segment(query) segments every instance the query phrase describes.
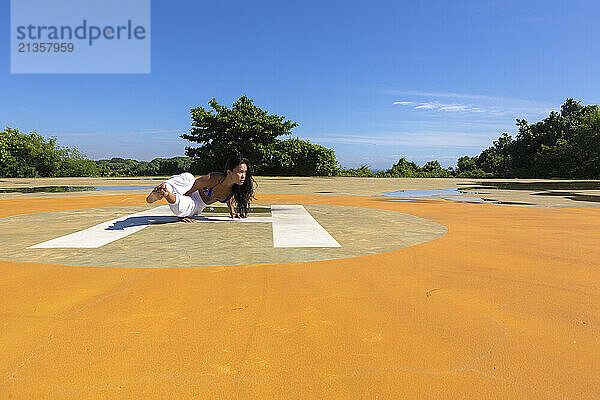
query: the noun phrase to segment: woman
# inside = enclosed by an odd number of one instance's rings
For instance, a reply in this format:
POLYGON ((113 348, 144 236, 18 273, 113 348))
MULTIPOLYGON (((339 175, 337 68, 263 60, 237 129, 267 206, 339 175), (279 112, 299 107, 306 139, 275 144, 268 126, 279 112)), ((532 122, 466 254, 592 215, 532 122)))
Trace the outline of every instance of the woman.
POLYGON ((202 212, 205 207, 217 201, 227 204, 231 218, 246 218, 249 212, 250 202, 253 198, 254 183, 250 161, 240 155, 233 155, 227 161, 224 173, 218 172, 213 172, 195 179, 191 173, 186 172, 173 176, 156 187, 147 197, 146 201, 150 204, 165 197, 174 214, 178 216, 181 221, 189 223, 197 221, 191 217, 202 212))

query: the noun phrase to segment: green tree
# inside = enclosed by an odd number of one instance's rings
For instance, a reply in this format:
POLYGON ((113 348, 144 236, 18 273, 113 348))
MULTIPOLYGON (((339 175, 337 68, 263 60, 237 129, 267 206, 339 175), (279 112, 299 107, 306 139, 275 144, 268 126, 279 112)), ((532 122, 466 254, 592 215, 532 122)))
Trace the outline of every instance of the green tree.
POLYGON ((340 168, 338 171, 337 176, 361 177, 371 177, 375 176, 373 172, 368 166, 368 165, 363 164, 358 168, 354 169, 350 168, 340 168))
POLYGON ((130 159, 126 159, 118 157, 115 157, 109 160, 99 160, 96 162, 103 175, 114 176, 132 176, 136 175, 136 170, 139 163, 138 161, 130 159))
POLYGON ((97 175, 99 171, 95 162, 89 159, 82 153, 75 148, 59 147, 54 137, 46 138, 38 134, 34 131, 29 134, 24 134, 15 129, 8 127, 0 133, 0 176, 7 177, 27 177, 84 176, 90 176, 97 175))
POLYGON ((386 172, 386 176, 391 177, 421 177, 420 169, 416 163, 409 161, 402 157, 397 163, 392 166, 393 167, 386 172))
POLYGON ((268 160, 264 160, 265 148, 274 145, 279 136, 291 134, 291 129, 295 127, 297 123, 287 120, 283 116, 271 115, 253 104, 253 100, 244 95, 234 102, 231 109, 219 104, 215 98, 211 99, 208 103, 213 110, 207 110, 202 107, 198 107, 191 110, 192 118, 192 128, 189 134, 183 134, 181 137, 192 142, 199 143, 198 147, 186 147, 186 155, 194 159, 194 168, 196 172, 203 172, 215 170, 221 170, 228 156, 237 152, 251 159, 256 169, 260 170, 268 160))
POLYGON ((503 133, 499 139, 493 142, 493 146, 486 149, 477 157, 477 164, 479 168, 496 176, 503 177, 508 177, 512 176, 513 168, 512 159, 514 141, 508 133, 503 133))
POLYGON ((62 154, 61 149, 56 146, 56 138, 45 138, 35 132, 28 134, 22 134, 16 129, 8 127, 0 133, 0 152, 3 156, 0 160, 0 175, 4 177, 26 177, 49 176, 55 176, 58 169, 62 154))
POLYGON ((477 163, 476 165, 477 160, 476 157, 463 156, 463 157, 458 158, 457 163, 457 171, 456 169, 457 174, 468 173, 473 172, 477 167, 477 163))
POLYGON ((57 170, 54 175, 65 177, 71 176, 76 177, 91 176, 95 176, 99 175, 100 171, 96 163, 92 160, 88 159, 85 155, 75 148, 66 148, 61 150, 61 155, 57 170))
POLYGON ((560 112, 553 111, 544 120, 531 124, 523 119, 517 119, 518 133, 514 140, 505 132, 490 148, 485 149, 479 156, 473 158, 474 167, 469 159, 459 158, 458 176, 465 176, 479 170, 497 177, 538 178, 600 178, 600 108, 596 105, 583 105, 569 97, 562 106, 560 112))
POLYGON ((337 164, 333 150, 296 138, 292 138, 285 140, 277 140, 273 143, 267 146, 259 146, 263 161, 257 168, 257 173, 269 175, 317 176, 335 176, 337 169, 337 164))
POLYGON ((168 159, 162 158, 157 158, 147 163, 138 165, 137 170, 140 172, 136 175, 163 175, 161 176, 180 174, 178 173, 189 171, 192 163, 192 160, 188 157, 173 157, 168 159))

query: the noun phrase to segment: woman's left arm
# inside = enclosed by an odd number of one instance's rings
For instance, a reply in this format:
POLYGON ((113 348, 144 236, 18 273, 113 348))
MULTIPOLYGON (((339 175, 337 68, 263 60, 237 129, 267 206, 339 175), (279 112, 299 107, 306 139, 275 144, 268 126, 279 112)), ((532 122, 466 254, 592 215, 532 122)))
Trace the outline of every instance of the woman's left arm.
POLYGON ((240 218, 239 216, 235 211, 233 204, 233 197, 227 201, 227 206, 228 206, 231 218, 240 218))

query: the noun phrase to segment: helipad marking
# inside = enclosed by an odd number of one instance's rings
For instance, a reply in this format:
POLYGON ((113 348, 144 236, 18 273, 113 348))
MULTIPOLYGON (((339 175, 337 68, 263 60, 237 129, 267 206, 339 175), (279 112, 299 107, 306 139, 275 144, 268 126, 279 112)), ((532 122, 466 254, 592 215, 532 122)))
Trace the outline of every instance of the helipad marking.
MULTIPOLYGON (((255 223, 272 223, 274 247, 341 247, 337 241, 300 205, 271 205, 272 217, 251 217, 233 220, 224 216, 209 216, 201 215, 195 219, 199 222, 232 222, 255 223)), ((98 248, 112 242, 130 235, 141 230, 154 223, 177 221, 177 217, 172 215, 168 206, 165 205, 108 221, 83 230, 28 247, 29 248, 98 248)))
POLYGON ((272 205, 271 209, 273 221, 273 235, 274 247, 340 247, 342 246, 311 216, 302 205, 272 205))
POLYGON ((161 220, 167 222, 170 220, 176 220, 176 217, 167 217, 169 210, 168 206, 160 206, 155 208, 108 221, 94 226, 90 228, 54 239, 28 247, 29 248, 97 248, 122 238, 128 236, 145 228, 153 222, 161 220))

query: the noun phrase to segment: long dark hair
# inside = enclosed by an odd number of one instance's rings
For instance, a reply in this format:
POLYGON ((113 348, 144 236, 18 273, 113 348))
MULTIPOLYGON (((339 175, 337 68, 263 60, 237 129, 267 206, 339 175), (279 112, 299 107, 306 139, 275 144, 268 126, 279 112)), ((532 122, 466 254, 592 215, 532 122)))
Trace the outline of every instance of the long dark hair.
POLYGON ((232 191, 236 207, 236 211, 240 216, 245 217, 247 216, 250 208, 250 203, 252 199, 255 199, 254 194, 254 190, 255 182, 252 175, 253 175, 252 166, 249 160, 238 154, 231 155, 225 164, 225 173, 226 175, 228 170, 234 171, 235 167, 241 164, 246 164, 247 168, 246 176, 243 184, 241 185, 233 184, 232 191))

